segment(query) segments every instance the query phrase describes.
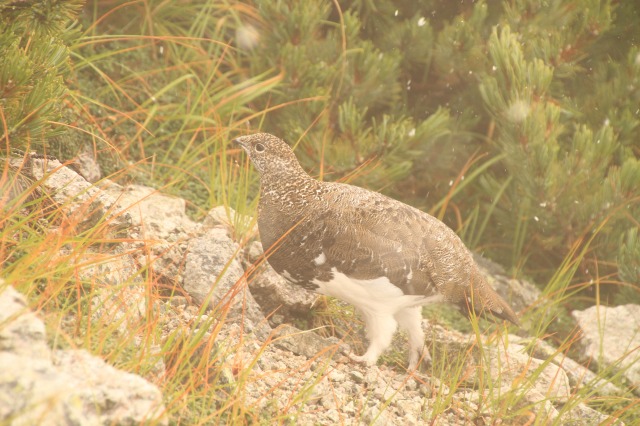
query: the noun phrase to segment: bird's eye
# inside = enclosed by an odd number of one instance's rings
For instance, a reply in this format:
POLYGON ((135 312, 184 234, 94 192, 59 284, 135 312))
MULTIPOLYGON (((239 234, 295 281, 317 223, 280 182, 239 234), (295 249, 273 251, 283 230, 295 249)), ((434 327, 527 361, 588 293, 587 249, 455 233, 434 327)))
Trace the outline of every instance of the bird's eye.
POLYGON ((254 148, 256 152, 263 152, 265 149, 264 145, 260 143, 257 143, 254 148))

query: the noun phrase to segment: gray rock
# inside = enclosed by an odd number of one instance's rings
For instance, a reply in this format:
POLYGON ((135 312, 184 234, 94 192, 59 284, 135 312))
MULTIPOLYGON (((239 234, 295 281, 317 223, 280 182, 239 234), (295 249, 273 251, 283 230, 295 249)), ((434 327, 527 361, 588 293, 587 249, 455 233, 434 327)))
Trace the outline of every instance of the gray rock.
MULTIPOLYGON (((624 391, 609 381, 602 377, 597 375, 577 362, 570 358, 564 353, 559 351, 546 342, 536 338, 533 354, 534 357, 540 359, 548 359, 554 364, 562 368, 566 373, 572 388, 579 389, 586 387, 600 395, 609 396, 622 395, 624 391)), ((510 341, 522 345, 527 345, 530 339, 514 336, 510 336, 510 341)))
POLYGON ((492 346, 483 348, 489 359, 487 365, 489 374, 494 378, 499 377, 505 390, 511 389, 514 383, 521 383, 523 379, 529 381, 527 395, 532 395, 532 402, 546 399, 555 402, 565 402, 571 395, 569 380, 564 370, 556 365, 528 356, 524 347, 510 342, 506 350, 492 346), (543 398, 537 398, 540 394, 543 398))
POLYGON ((163 240, 169 244, 173 244, 194 234, 199 229, 200 225, 191 220, 186 213, 186 200, 166 195, 153 188, 137 185, 130 185, 125 187, 113 186, 106 188, 106 192, 112 197, 117 198, 117 208, 130 214, 133 227, 137 229, 140 237, 151 242, 155 239, 158 243, 163 240))
POLYGON ((360 372, 356 370, 352 370, 349 374, 350 379, 354 381, 354 383, 361 384, 365 382, 365 378, 363 374, 360 372))
POLYGON ((628 380, 637 391, 640 387, 640 305, 627 304, 615 307, 599 306, 593 306, 583 311, 573 311, 572 315, 577 321, 582 333, 580 341, 583 357, 582 361, 592 361, 593 367, 606 368, 610 367, 617 371, 621 371, 623 376, 628 380))
POLYGON ((107 364, 101 359, 90 354, 83 350, 53 351, 54 365, 65 378, 66 383, 74 390, 70 393, 69 400, 82 401, 82 411, 87 418, 98 417, 101 424, 138 425, 147 421, 160 417, 162 412, 162 395, 157 387, 137 375, 121 371, 107 364))
POLYGON ((189 238, 198 233, 201 226, 189 218, 186 213, 186 202, 182 199, 165 195, 154 189, 139 185, 131 185, 123 187, 113 185, 105 189, 110 196, 117 200, 114 210, 126 213, 131 219, 131 225, 128 231, 127 236, 136 250, 136 260, 138 264, 148 267, 157 277, 166 283, 173 284, 181 284, 186 242, 189 238))
POLYGON ((335 424, 338 424, 340 420, 340 415, 338 411, 334 408, 327 410, 326 414, 325 412, 325 417, 329 420, 335 424))
POLYGON ((262 309, 265 315, 270 316, 276 315, 281 317, 279 321, 274 321, 279 323, 286 322, 292 322, 297 319, 308 317, 314 303, 319 296, 314 293, 306 290, 299 286, 291 284, 274 270, 269 265, 265 263, 258 268, 256 272, 250 275, 249 282, 249 287, 252 294, 262 309))
POLYGON ((91 317, 93 321, 99 324, 115 324, 119 333, 126 336, 139 331, 146 319, 147 303, 147 299, 144 287, 138 285, 134 282, 130 283, 125 283, 116 286, 103 288, 96 291, 94 296, 91 301, 92 307, 92 313, 91 317))
POLYGON ((348 401, 341 407, 343 412, 349 417, 347 418, 353 418, 354 414, 355 416, 356 410, 355 405, 353 399, 352 399, 348 401))
MULTIPOLYGON (((50 352, 45 340, 45 327, 43 322, 39 320, 35 313, 31 312, 27 306, 25 299, 22 295, 6 284, 0 278, 0 351, 4 352, 8 352, 19 357, 32 358, 43 358, 48 356, 50 352)), ((1 365, 12 365, 10 364, 0 364, 1 365)))
POLYGON ((296 319, 308 317, 312 307, 318 295, 290 283, 276 272, 262 257, 262 244, 255 243, 250 246, 248 261, 252 264, 248 268, 249 274, 249 288, 265 315, 269 316, 276 315, 281 317, 280 322, 291 322, 296 319), (254 265, 258 265, 258 269, 254 269, 254 265))
POLYGON ((251 241, 245 249, 246 260, 248 264, 258 264, 262 260, 261 258, 263 254, 263 248, 261 242, 257 241, 251 241))
POLYGON ((368 408, 363 412, 362 419, 365 423, 370 425, 377 426, 386 426, 394 424, 394 418, 388 410, 384 409, 372 408, 368 408))
POLYGON ((183 281, 183 287, 199 305, 205 305, 219 312, 227 312, 227 321, 242 321, 246 332, 254 332, 263 340, 271 331, 260 308, 247 288, 243 270, 237 258, 239 247, 227 234, 223 228, 212 228, 207 230, 201 235, 190 240, 188 246, 184 268, 183 281))
POLYGON ((43 180, 40 189, 45 193, 66 213, 68 222, 75 225, 79 232, 101 225, 107 237, 119 235, 122 230, 130 226, 131 218, 127 213, 114 208, 116 199, 103 189, 107 187, 120 187, 116 184, 107 180, 100 182, 100 187, 89 182, 70 168, 64 167, 56 160, 48 160, 34 159, 28 163, 29 167, 25 172, 37 180, 43 180))
POLYGON ((286 324, 276 328, 273 339, 275 345, 280 348, 287 350, 297 355, 301 355, 309 358, 313 358, 322 355, 326 357, 332 357, 338 351, 340 351, 340 347, 323 338, 314 332, 309 330, 305 331, 300 330, 290 325, 286 324))
POLYGON ((81 151, 78 153, 72 166, 77 172, 89 182, 94 183, 100 180, 102 173, 96 158, 95 152, 91 145, 84 145, 81 151))
POLYGON ((551 424, 558 420, 560 414, 551 400, 547 399, 546 395, 535 390, 529 390, 525 395, 525 400, 532 404, 532 411, 536 414, 535 419, 542 424, 551 424))
POLYGON ((329 373, 329 380, 336 383, 340 383, 344 382, 347 378, 347 374, 339 370, 334 370, 329 373))
POLYGON ((544 395, 547 399, 563 402, 570 396, 571 392, 568 378, 564 370, 557 366, 529 356, 526 352, 525 347, 513 342, 518 336, 508 336, 508 347, 501 343, 484 341, 483 346, 483 352, 484 356, 481 360, 474 335, 466 335, 435 325, 426 328, 434 342, 435 353, 454 354, 471 354, 465 361, 465 376, 468 377, 467 384, 472 386, 476 384, 477 375, 484 373, 495 380, 501 380, 494 385, 502 388, 506 391, 526 380, 531 381, 527 386, 534 395, 544 395), (484 371, 477 370, 482 367, 484 371))
MULTIPOLYGON (((248 229, 252 224, 253 218, 249 216, 239 214, 232 208, 224 206, 217 206, 209 211, 203 221, 203 226, 208 227, 222 227, 231 231, 237 229, 235 228, 248 229)), ((249 232, 249 234, 257 234, 257 225, 253 222, 253 227, 249 232)))
POLYGON ((74 254, 73 249, 63 249, 59 252, 64 257, 67 262, 73 262, 76 273, 76 277, 79 281, 99 287, 120 286, 127 284, 134 286, 140 286, 144 281, 135 258, 130 254, 126 253, 122 247, 117 246, 106 252, 99 250, 88 249, 81 255, 74 254))
POLYGON ((399 399, 395 401, 395 404, 398 408, 399 413, 402 417, 405 424, 418 424, 418 420, 422 411, 422 401, 414 399, 399 399))
POLYGON ((185 200, 163 194, 155 189, 139 185, 129 185, 125 187, 113 186, 106 188, 107 192, 117 200, 116 210, 126 212, 131 218, 131 225, 127 237, 134 241, 134 246, 137 250, 136 255, 136 261, 141 265, 150 268, 156 276, 163 281, 172 284, 181 284, 185 252, 188 239, 199 232, 201 226, 187 217, 185 200))
POLYGON ((553 402, 565 402, 571 395, 571 388, 568 377, 564 370, 556 365, 531 357, 525 353, 525 348, 516 344, 510 343, 506 353, 503 349, 490 348, 488 352, 492 354, 489 365, 489 370, 492 377, 500 377, 505 388, 510 389, 513 383, 517 383, 524 378, 533 382, 528 393, 534 393, 540 395, 544 395, 544 399, 549 399, 553 402))
POLYGON ((139 269, 133 255, 126 253, 122 247, 116 245, 104 253, 97 250, 90 248, 80 255, 76 254, 70 249, 61 249, 60 253, 68 264, 74 266, 76 272, 75 276, 79 283, 84 283, 95 289, 93 293, 91 314, 92 320, 106 324, 117 324, 118 331, 124 335, 128 335, 139 328, 142 322, 146 321, 147 295, 139 269))
POLYGON ((624 422, 619 420, 614 417, 608 416, 589 407, 586 404, 582 403, 576 405, 566 412, 560 415, 560 423, 565 426, 599 425, 603 424, 615 426, 625 426, 624 422))
POLYGON ((152 421, 160 425, 167 425, 161 394, 157 387, 138 376, 118 370, 108 365, 101 359, 81 350, 50 351, 46 345, 44 326, 40 319, 27 309, 24 297, 13 289, 0 282, 0 363, 3 367, 0 371, 0 421, 10 419, 13 426, 32 425, 103 425, 107 424, 134 425, 152 421))

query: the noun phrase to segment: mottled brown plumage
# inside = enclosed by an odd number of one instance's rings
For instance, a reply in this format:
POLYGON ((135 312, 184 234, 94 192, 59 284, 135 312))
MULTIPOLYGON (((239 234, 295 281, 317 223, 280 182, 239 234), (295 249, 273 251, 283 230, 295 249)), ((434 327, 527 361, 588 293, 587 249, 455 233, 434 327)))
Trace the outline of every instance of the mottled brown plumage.
POLYGON ((389 344, 398 324, 409 332, 410 346, 410 367, 415 367, 421 354, 424 336, 420 324, 420 305, 442 300, 458 305, 466 312, 472 305, 476 313, 488 312, 517 324, 517 317, 507 303, 486 283, 470 253, 458 236, 442 222, 424 212, 378 193, 354 186, 340 183, 322 182, 312 178, 302 169, 289 146, 277 137, 263 133, 239 137, 235 140, 247 153, 260 174, 261 188, 258 215, 259 232, 270 263, 275 270, 292 282, 311 290, 342 298, 356 306, 364 315, 370 345, 364 356, 353 358, 372 364, 389 344))

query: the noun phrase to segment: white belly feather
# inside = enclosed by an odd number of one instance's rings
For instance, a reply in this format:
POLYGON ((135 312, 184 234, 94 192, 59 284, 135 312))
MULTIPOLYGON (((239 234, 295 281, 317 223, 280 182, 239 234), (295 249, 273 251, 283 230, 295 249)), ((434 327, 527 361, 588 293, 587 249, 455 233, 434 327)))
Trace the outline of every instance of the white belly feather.
POLYGON ((357 279, 351 278, 333 268, 333 279, 328 282, 313 280, 318 287, 317 292, 340 299, 353 305, 360 311, 373 314, 392 315, 403 309, 440 301, 441 295, 428 297, 420 295, 405 295, 401 289, 391 283, 387 277, 380 277, 368 280, 357 279))

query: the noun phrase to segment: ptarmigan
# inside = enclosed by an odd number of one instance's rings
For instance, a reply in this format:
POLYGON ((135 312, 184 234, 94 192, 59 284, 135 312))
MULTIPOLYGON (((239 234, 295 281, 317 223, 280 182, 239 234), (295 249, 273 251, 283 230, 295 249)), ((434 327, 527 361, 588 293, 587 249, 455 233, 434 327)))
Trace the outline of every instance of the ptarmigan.
POLYGON ((422 211, 378 193, 347 184, 317 181, 302 169, 290 147, 282 140, 270 134, 258 133, 233 140, 244 149, 260 175, 261 190, 258 211, 258 228, 268 261, 274 269, 292 283, 322 294, 336 297, 354 305, 364 318, 369 345, 363 356, 351 356, 355 360, 372 366, 390 345, 398 325, 407 331, 409 340, 409 368, 414 369, 421 357, 429 358, 428 351, 423 352, 424 334, 421 324, 421 305, 442 301, 454 303, 468 313, 472 307, 476 313, 488 312, 517 325, 517 316, 506 302, 486 283, 470 253, 458 236, 442 222, 422 211))

